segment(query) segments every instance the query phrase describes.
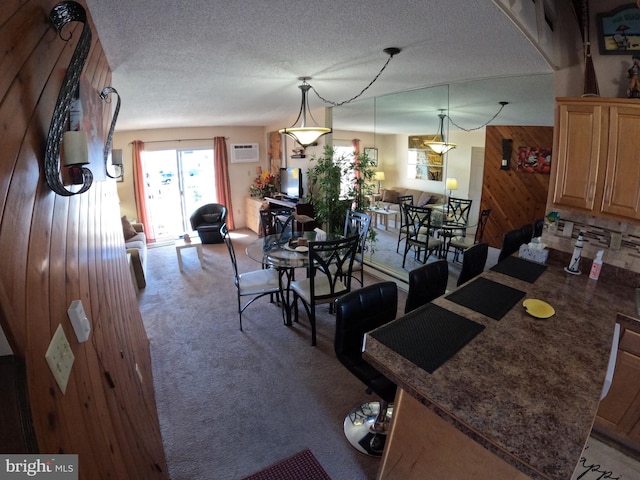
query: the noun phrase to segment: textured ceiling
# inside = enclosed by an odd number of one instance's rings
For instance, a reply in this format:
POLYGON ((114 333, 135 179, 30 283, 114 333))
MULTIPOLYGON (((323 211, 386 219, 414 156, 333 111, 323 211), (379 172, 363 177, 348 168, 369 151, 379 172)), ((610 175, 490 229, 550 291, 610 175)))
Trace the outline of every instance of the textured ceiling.
MULTIPOLYGON (((495 123, 553 124, 552 69, 505 15, 489 0, 340 0, 191 0, 180 2, 164 0, 86 0, 113 73, 112 83, 122 97, 122 106, 116 130, 200 126, 264 126, 284 122, 286 127, 293 122, 300 105, 299 76, 311 76, 310 84, 325 98, 338 102, 352 97, 370 82, 388 58, 383 49, 389 46, 403 49, 361 99, 436 85, 450 84, 451 117, 459 123, 485 121, 497 110, 499 100, 512 102, 495 123), (477 79, 494 79, 489 81, 466 83, 477 79)), ((441 97, 427 112, 437 124, 437 108, 442 108, 441 97)), ((310 91, 310 108, 321 108, 322 102, 310 91)), ((359 129, 356 121, 339 127, 359 129)))

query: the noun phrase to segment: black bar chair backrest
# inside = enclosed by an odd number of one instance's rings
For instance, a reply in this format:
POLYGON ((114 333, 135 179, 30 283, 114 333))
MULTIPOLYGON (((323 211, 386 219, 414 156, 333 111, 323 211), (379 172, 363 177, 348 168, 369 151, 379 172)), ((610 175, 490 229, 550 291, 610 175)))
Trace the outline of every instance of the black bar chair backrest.
POLYGON ((488 254, 488 243, 481 243, 476 244, 464 251, 463 256, 463 261, 460 275, 457 282, 457 286, 460 286, 483 272, 485 267, 488 254))
POLYGON ((397 386, 374 367, 363 359, 362 350, 365 333, 388 323, 395 319, 397 311, 397 285, 393 282, 380 282, 354 291, 339 298, 336 302, 336 326, 334 342, 334 349, 339 362, 366 386, 366 392, 375 394, 380 398, 380 402, 367 402, 354 408, 347 414, 343 423, 345 435, 353 447, 363 453, 379 457, 383 451, 391 418, 389 403, 394 402, 397 386))
POLYGON ((446 291, 448 280, 448 264, 446 260, 442 259, 417 268, 409 272, 409 288, 404 312, 405 314, 427 303, 444 294, 446 291))

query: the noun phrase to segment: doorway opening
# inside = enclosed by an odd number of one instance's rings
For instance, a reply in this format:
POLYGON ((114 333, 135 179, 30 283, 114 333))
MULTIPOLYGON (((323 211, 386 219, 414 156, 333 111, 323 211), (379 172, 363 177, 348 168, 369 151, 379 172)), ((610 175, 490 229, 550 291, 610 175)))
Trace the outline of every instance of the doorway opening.
POLYGON ((151 224, 158 242, 171 240, 184 233, 192 231, 189 221, 190 215, 200 206, 207 203, 216 203, 217 197, 215 186, 215 173, 212 149, 186 149, 174 150, 145 151, 143 157, 143 165, 146 181, 147 205, 151 224))

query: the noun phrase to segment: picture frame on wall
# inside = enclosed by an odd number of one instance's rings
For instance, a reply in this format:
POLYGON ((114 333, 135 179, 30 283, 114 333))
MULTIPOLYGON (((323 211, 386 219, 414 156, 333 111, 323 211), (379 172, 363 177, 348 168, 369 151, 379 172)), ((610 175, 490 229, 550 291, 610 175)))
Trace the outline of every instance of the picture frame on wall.
POLYGON ((597 14, 598 39, 600 55, 631 55, 635 53, 640 53, 640 9, 636 3, 630 3, 621 6, 609 12, 597 14))
POLYGON ((378 165, 378 149, 374 147, 364 147, 364 152, 367 156, 371 162, 371 166, 377 167, 378 165))

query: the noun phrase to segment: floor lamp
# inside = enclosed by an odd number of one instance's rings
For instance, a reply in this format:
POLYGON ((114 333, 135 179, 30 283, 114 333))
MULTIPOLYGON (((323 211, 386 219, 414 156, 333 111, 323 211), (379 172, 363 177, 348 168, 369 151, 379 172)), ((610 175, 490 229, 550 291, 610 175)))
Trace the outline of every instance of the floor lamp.
POLYGON ((380 193, 381 189, 381 182, 385 180, 385 173, 381 171, 376 171, 374 175, 374 180, 377 180, 378 182, 378 193, 380 193))

